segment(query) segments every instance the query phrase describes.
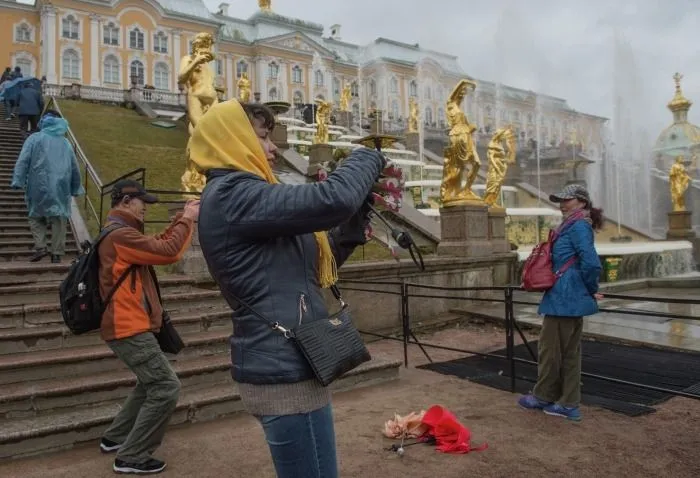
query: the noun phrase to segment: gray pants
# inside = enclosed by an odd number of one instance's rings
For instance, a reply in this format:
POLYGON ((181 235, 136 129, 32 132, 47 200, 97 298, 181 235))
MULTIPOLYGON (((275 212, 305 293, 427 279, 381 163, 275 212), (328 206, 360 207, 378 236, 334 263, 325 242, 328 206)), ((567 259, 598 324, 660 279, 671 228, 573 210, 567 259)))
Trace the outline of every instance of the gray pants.
POLYGON ((579 405, 581 397, 581 341, 583 325, 583 318, 577 317, 544 316, 538 344, 538 380, 533 392, 536 397, 547 402, 557 402, 561 405, 568 407, 575 407, 579 405))
POLYGON ((137 377, 137 384, 113 422, 103 435, 104 438, 122 445, 116 457, 130 464, 141 464, 148 460, 162 442, 168 422, 175 409, 178 399, 181 385, 179 380, 159 346, 155 336, 150 332, 123 339, 106 342, 118 358, 123 361, 137 377))
POLYGON ((29 217, 28 219, 35 246, 36 251, 47 249, 47 230, 49 223, 51 226, 51 248, 50 252, 52 255, 61 256, 65 255, 65 251, 67 228, 67 219, 63 217, 29 217))

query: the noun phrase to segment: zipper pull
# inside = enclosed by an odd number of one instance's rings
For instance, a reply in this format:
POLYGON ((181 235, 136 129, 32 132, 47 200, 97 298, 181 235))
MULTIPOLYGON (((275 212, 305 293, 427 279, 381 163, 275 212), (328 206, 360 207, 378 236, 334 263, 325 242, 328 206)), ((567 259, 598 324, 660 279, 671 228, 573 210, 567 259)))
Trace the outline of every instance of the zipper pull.
POLYGON ((307 309, 306 303, 305 300, 305 296, 302 292, 302 294, 300 294, 299 303, 299 325, 301 325, 303 318, 304 313, 306 313, 307 309))

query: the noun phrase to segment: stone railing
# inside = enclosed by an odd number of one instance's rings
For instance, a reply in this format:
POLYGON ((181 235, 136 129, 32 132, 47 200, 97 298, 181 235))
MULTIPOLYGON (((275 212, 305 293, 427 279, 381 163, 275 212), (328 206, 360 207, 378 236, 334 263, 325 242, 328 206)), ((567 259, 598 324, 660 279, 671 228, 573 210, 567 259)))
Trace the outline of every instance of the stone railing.
POLYGON ((136 101, 184 107, 186 103, 186 94, 153 89, 134 88, 130 90, 81 85, 77 84, 69 85, 57 85, 48 83, 43 85, 43 91, 45 96, 60 98, 66 98, 81 99, 100 102, 113 103, 125 103, 131 101, 136 101))

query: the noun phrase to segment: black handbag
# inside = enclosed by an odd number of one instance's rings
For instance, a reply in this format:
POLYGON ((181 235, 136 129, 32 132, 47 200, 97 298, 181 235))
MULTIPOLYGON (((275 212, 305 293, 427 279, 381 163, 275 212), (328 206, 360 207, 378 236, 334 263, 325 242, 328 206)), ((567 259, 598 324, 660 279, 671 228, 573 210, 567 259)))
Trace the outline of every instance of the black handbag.
MULTIPOLYGON (((162 323, 160 331, 154 334, 162 351, 166 353, 177 354, 185 347, 185 345, 175 327, 173 324, 168 312, 163 307, 162 319, 162 323)), ((155 271, 152 266, 148 266, 149 272, 153 279, 161 306, 163 304, 158 280, 155 271)))
POLYGON ((339 289, 333 284, 331 291, 342 307, 338 312, 325 319, 302 323, 292 329, 287 329, 278 322, 270 321, 253 309, 245 302, 234 296, 235 300, 259 319, 265 322, 274 330, 282 334, 288 339, 294 341, 308 362, 316 377, 323 386, 327 386, 341 376, 365 362, 371 360, 371 356, 358 331, 354 326, 347 305, 343 300, 339 289))

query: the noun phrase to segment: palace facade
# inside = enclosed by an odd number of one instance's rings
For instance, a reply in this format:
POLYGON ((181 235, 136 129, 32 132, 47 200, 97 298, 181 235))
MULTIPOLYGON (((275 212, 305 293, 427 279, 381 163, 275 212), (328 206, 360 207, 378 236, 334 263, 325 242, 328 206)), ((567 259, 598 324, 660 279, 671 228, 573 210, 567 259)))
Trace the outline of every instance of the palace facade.
MULTIPOLYGON (((37 0, 33 6, 10 0, 0 0, 0 59, 8 66, 20 66, 26 75, 45 77, 49 84, 67 85, 76 84, 98 88, 124 89, 147 86, 163 91, 178 92, 177 73, 181 57, 189 52, 192 39, 198 32, 208 32, 215 36, 217 59, 211 63, 228 98, 237 95, 237 79, 246 71, 261 101, 287 101, 294 104, 308 103, 319 97, 338 103, 343 86, 350 84, 352 93, 351 108, 356 118, 375 108, 384 111, 388 119, 401 122, 408 116, 410 96, 418 99, 424 125, 441 129, 445 124, 445 101, 457 81, 468 76, 455 56, 380 37, 364 46, 342 41, 340 25, 333 25, 326 31, 322 25, 280 15, 263 7, 248 19, 235 18, 228 4, 222 3, 216 12, 210 12, 201 0, 37 0)), ((513 124, 521 141, 539 136, 544 145, 557 145, 570 139, 573 133, 592 159, 599 159, 602 152, 604 118, 573 111, 563 99, 477 80, 477 90, 468 96, 463 109, 485 134, 502 125, 513 124)))

